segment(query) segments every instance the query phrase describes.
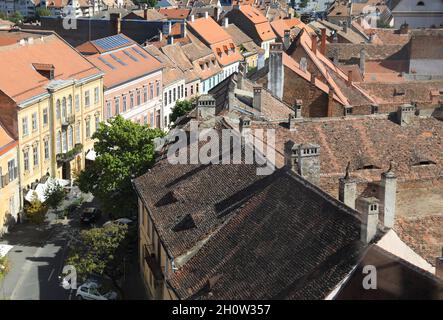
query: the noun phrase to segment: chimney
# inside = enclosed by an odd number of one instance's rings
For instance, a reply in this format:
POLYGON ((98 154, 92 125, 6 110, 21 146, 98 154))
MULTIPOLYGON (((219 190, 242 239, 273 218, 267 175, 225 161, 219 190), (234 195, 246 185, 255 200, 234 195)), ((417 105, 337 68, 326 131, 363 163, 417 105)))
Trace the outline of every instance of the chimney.
POLYGON ((373 239, 377 232, 377 228, 379 216, 379 203, 378 198, 372 197, 370 198, 361 198, 357 199, 356 204, 356 209, 361 215, 361 241, 366 244, 370 243, 373 239))
POLYGON ((443 279, 443 248, 442 250, 442 254, 441 256, 436 258, 435 271, 436 272, 435 275, 440 278, 443 279))
POLYGON ((291 150, 291 169, 313 184, 319 185, 320 179, 320 146, 316 144, 294 144, 291 150))
POLYGON ((311 37, 311 48, 313 53, 316 54, 317 48, 317 36, 314 34, 312 34, 311 37))
POLYGON ((350 175, 350 163, 349 161, 346 168, 346 172, 345 176, 339 179, 339 200, 349 207, 353 209, 355 209, 356 202, 357 188, 356 180, 351 178, 350 175))
POLYGON ((113 25, 114 29, 114 33, 116 34, 120 34, 121 32, 121 14, 119 13, 111 13, 110 15, 110 19, 113 25))
POLYGON ((364 79, 365 73, 365 65, 366 55, 366 51, 365 49, 361 49, 360 54, 360 70, 363 77, 364 79))
POLYGON ((261 86, 254 86, 253 89, 253 108, 260 112, 261 112, 262 88, 261 86))
POLYGON ((397 179, 392 169, 393 163, 391 159, 389 168, 387 172, 382 173, 381 180, 381 193, 380 197, 382 201, 384 218, 383 222, 385 227, 389 228, 393 228, 395 221, 396 201, 397 179))
POLYGON ((284 77, 283 56, 282 43, 271 43, 270 46, 269 69, 268 74, 268 90, 270 90, 272 94, 282 100, 283 96, 284 77))
POLYGON ((172 35, 168 36, 168 43, 167 41, 168 45, 170 45, 174 44, 174 37, 175 36, 172 35))
POLYGON ((197 105, 198 107, 198 114, 200 114, 202 120, 208 119, 212 119, 215 117, 216 113, 216 102, 212 95, 208 94, 204 94, 204 95, 199 96, 197 105))
POLYGON ((162 31, 159 31, 159 41, 162 41, 163 39, 163 35, 162 31))
POLYGON ((343 32, 346 33, 347 33, 348 25, 347 21, 344 21, 343 24, 343 32))
POLYGON ((237 74, 237 88, 239 89, 243 89, 243 84, 244 78, 246 74, 246 67, 247 69, 246 63, 245 61, 241 61, 239 64, 239 70, 237 74))
POLYGON ((315 85, 316 75, 313 71, 311 74, 310 81, 310 83, 313 85, 315 85))
POLYGON ((297 119, 301 119, 302 117, 302 107, 303 101, 300 99, 296 99, 295 106, 295 118, 297 119))
POLYGON ((208 15, 209 17, 208 12, 209 11, 205 11, 204 14, 204 18, 207 19, 208 19, 208 15))
POLYGON ((148 9, 146 8, 144 8, 143 12, 144 20, 148 20, 148 9))
POLYGON ((168 27, 167 31, 168 29, 167 33, 168 35, 171 34, 172 30, 172 23, 170 20, 168 23, 168 27))
POLYGON ((219 22, 220 18, 220 8, 217 6, 215 6, 214 9, 214 15, 217 22, 219 22))
POLYGON ((194 15, 190 15, 190 21, 193 22, 195 21, 195 19, 194 15))
POLYGON ((321 31, 321 44, 320 51, 324 56, 326 53, 326 28, 322 28, 321 31))
POLYGON ((233 5, 233 9, 236 10, 240 10, 240 4, 236 3, 238 4, 233 5))
POLYGON ((187 31, 186 24, 187 24, 185 20, 183 20, 180 25, 181 29, 181 37, 183 38, 187 36, 187 31))
POLYGON ((348 70, 348 74, 347 81, 346 80, 347 87, 351 87, 352 83, 352 82, 353 71, 352 70, 348 70))
POLYGON ((298 99, 297 99, 295 104, 294 107, 294 113, 289 114, 289 125, 290 131, 294 131, 296 129, 295 124, 303 120, 302 113, 302 100, 298 99))
POLYGON ((245 129, 249 129, 251 124, 251 119, 249 117, 245 116, 241 116, 239 119, 239 129, 241 134, 243 134, 245 129))
POLYGON ((332 117, 333 113, 334 103, 334 97, 335 91, 333 87, 329 87, 328 96, 327 112, 327 116, 330 117, 332 117))
POLYGON ((284 37, 283 39, 284 49, 288 49, 290 45, 290 30, 284 30, 284 37))
POLYGON ((415 116, 415 113, 416 109, 414 105, 408 104, 403 104, 402 106, 398 107, 397 114, 397 120, 400 125, 403 126, 410 124, 415 116))
POLYGON ((228 28, 229 22, 229 20, 226 16, 224 19, 224 27, 227 28, 228 28))

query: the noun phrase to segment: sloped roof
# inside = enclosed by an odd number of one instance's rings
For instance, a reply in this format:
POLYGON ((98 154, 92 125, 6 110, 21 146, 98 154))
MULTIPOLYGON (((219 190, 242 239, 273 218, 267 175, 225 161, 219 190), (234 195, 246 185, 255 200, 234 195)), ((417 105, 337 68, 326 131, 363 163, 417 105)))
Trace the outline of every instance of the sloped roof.
POLYGON ((195 19, 194 22, 188 22, 188 26, 193 30, 209 45, 210 45, 225 41, 230 40, 230 37, 228 33, 210 17, 204 18, 195 19))
POLYGON ((21 38, 34 37, 32 43, 26 42, 23 46, 18 43, 0 47, 0 68, 2 71, 0 74, 0 87, 2 91, 12 99, 18 103, 33 97, 47 92, 46 88, 51 81, 32 68, 32 64, 39 63, 54 65, 55 69, 54 80, 63 80, 82 79, 91 76, 101 74, 101 71, 55 34, 38 37, 34 34, 21 33, 20 32, 21 38))
POLYGON ((190 9, 182 8, 160 8, 158 12, 163 15, 169 19, 187 19, 187 18, 189 15, 191 10, 190 9))
POLYGON ((15 141, 13 138, 0 123, 0 156, 4 154, 13 148, 18 145, 18 141, 15 141))
POLYGON ((185 78, 184 73, 176 65, 172 60, 159 49, 153 45, 148 45, 144 48, 147 52, 161 62, 164 68, 162 73, 163 85, 164 87, 175 82, 185 78))

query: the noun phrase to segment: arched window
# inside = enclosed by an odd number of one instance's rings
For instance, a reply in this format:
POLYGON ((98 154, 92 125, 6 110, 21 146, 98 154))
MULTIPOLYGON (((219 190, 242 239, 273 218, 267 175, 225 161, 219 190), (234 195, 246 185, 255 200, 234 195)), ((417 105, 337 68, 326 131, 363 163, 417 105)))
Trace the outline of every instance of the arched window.
POLYGON ((56 118, 59 119, 60 119, 60 102, 59 98, 56 102, 56 118))
POLYGON ((69 150, 71 150, 73 146, 74 142, 73 137, 73 130, 72 126, 69 126, 68 129, 68 145, 69 150))
POLYGON ((65 96, 62 100, 62 118, 65 119, 66 119, 67 114, 65 113, 67 112, 66 105, 66 100, 65 96))
POLYGON ((73 107, 72 103, 73 103, 72 97, 73 96, 69 95, 68 100, 68 111, 69 115, 72 115, 73 113, 73 107))

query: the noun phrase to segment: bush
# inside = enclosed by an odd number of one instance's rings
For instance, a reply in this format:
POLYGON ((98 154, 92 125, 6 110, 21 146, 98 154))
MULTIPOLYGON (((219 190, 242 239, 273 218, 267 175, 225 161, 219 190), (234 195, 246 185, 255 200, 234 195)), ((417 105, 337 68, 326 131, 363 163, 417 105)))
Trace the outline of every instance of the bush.
POLYGON ((45 191, 45 197, 46 199, 44 204, 54 209, 58 209, 57 208, 64 198, 66 194, 64 189, 63 188, 59 183, 55 182, 54 181, 45 191))
POLYGON ((8 273, 9 269, 9 262, 7 258, 5 257, 0 257, 0 280, 8 273))
POLYGON ((28 219, 31 223, 40 224, 44 222, 46 213, 48 209, 38 198, 36 193, 34 193, 33 197, 30 203, 30 204, 25 207, 26 214, 28 219))

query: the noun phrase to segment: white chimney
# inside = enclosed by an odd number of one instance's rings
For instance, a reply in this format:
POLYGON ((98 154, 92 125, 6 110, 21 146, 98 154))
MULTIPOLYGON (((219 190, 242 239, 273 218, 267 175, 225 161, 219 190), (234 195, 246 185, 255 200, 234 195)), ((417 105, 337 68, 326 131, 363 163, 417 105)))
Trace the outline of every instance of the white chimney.
POLYGON ((356 206, 357 211, 361 213, 361 241, 366 244, 371 242, 375 236, 377 232, 377 228, 379 217, 379 203, 378 198, 372 197, 370 198, 361 198, 357 199, 356 206))
POLYGON ((229 24, 229 20, 226 16, 224 19, 224 27, 227 28, 229 24))
POLYGON ((26 43, 25 39, 20 39, 19 44, 22 46, 24 46, 26 43))
POLYGON ((205 19, 208 19, 208 15, 209 16, 207 11, 205 11, 204 14, 205 19))
POLYGON ((194 22, 195 18, 194 15, 191 15, 190 17, 190 21, 193 22, 194 22))
POLYGON ((381 182, 381 194, 380 196, 382 200, 384 211, 383 209, 384 221, 384 226, 388 228, 393 228, 395 221, 396 201, 397 179, 392 169, 392 160, 390 166, 387 172, 382 173, 381 182))
POLYGON ((435 275, 440 278, 443 279, 443 248, 442 250, 442 254, 441 256, 436 258, 435 271, 435 275))

